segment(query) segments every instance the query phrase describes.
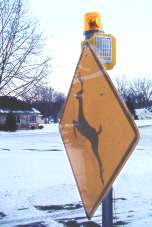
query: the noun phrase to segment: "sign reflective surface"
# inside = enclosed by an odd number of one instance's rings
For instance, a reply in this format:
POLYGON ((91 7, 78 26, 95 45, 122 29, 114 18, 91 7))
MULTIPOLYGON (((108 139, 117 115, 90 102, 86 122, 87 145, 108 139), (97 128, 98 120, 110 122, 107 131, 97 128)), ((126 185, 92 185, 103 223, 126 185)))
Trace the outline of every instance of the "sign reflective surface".
POLYGON ((139 135, 138 130, 128 110, 118 94, 112 82, 90 47, 84 47, 78 63, 68 96, 60 122, 60 131, 65 148, 75 177, 80 195, 82 199, 87 216, 91 217, 95 211, 105 194, 112 185, 113 182, 130 155, 139 139, 139 135))

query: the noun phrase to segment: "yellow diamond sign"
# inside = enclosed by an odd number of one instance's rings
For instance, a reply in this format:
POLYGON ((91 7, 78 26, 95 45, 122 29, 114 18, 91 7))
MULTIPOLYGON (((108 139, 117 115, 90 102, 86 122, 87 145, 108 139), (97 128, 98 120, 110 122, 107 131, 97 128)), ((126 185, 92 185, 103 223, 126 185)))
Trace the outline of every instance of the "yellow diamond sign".
POLYGON ((108 189, 109 189, 133 150, 138 141, 139 137, 138 130, 128 110, 118 94, 110 78, 98 60, 93 51, 90 47, 84 47, 78 63, 68 96, 60 122, 60 131, 62 138, 75 178, 86 213, 88 217, 92 216, 108 189))

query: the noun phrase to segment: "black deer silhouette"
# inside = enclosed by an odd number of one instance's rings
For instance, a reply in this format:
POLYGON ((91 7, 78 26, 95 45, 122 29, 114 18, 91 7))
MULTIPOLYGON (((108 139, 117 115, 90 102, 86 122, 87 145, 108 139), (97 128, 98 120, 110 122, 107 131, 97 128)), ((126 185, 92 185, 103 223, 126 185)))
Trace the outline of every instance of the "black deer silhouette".
POLYGON ((76 133, 75 129, 77 129, 80 133, 80 134, 88 139, 91 145, 92 150, 98 162, 99 166, 100 176, 102 183, 103 184, 104 184, 103 175, 103 168, 101 159, 100 159, 98 147, 99 143, 99 135, 102 131, 102 128, 100 124, 99 129, 98 131, 89 124, 85 117, 83 107, 83 82, 82 78, 79 77, 78 79, 81 85, 81 89, 76 93, 76 97, 78 101, 79 107, 78 114, 78 118, 77 120, 73 120, 74 132, 76 137, 76 133))

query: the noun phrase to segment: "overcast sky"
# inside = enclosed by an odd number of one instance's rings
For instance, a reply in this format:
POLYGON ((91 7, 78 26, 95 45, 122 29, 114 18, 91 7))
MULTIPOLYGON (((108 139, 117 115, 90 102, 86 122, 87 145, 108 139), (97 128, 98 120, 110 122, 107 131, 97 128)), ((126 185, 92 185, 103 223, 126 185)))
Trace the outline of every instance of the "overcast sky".
POLYGON ((152 78, 152 71, 151 67, 152 63, 152 27, 151 29, 152 15, 151 11, 152 7, 152 0, 87 0, 54 0, 29 0, 29 5, 33 16, 37 18, 42 28, 50 37, 47 41, 48 49, 51 49, 50 55, 52 56, 52 67, 53 71, 50 76, 49 84, 56 89, 60 90, 63 92, 67 93, 69 87, 74 73, 75 68, 79 58, 81 50, 80 48, 81 42, 84 38, 83 34, 84 14, 93 11, 100 12, 105 32, 113 34, 117 40, 117 64, 113 70, 109 71, 112 80, 118 76, 126 76, 126 78, 132 78, 142 76, 147 76, 152 78))

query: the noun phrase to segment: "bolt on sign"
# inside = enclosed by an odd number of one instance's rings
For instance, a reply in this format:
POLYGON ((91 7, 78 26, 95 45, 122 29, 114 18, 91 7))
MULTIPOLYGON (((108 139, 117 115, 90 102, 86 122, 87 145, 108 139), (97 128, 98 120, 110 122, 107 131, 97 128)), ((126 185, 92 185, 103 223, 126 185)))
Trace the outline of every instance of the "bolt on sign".
POLYGON ((92 216, 108 190, 110 189, 115 179, 138 142, 139 136, 138 130, 128 110, 118 94, 112 82, 107 73, 88 44, 82 51, 74 76, 69 93, 60 122, 60 131, 65 148, 71 165, 81 198, 83 202, 86 214, 89 219, 92 216))

